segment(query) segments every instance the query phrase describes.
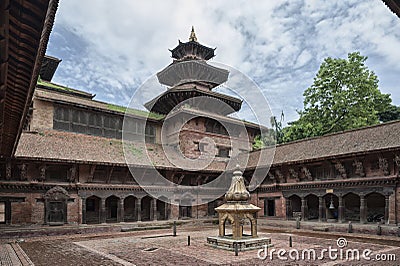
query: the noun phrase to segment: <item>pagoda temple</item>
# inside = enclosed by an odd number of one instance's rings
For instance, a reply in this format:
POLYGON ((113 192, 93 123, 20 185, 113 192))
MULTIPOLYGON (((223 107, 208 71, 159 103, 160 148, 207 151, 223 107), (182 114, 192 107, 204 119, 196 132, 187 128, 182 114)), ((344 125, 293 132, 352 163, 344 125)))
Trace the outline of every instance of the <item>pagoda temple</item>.
POLYGON ((178 46, 171 50, 173 62, 156 75, 160 83, 168 87, 167 91, 158 96, 145 104, 145 107, 150 111, 162 114, 167 114, 176 106, 185 101, 185 105, 189 104, 192 108, 209 111, 218 114, 226 115, 240 110, 242 102, 240 99, 212 91, 216 87, 227 81, 229 73, 227 70, 210 65, 206 62, 214 57, 215 48, 210 48, 199 43, 193 27, 188 42, 185 43, 179 42, 178 46), (216 106, 213 101, 209 102, 206 98, 214 98, 226 104, 216 106), (204 98, 203 100, 191 101, 189 100, 198 97, 204 98))

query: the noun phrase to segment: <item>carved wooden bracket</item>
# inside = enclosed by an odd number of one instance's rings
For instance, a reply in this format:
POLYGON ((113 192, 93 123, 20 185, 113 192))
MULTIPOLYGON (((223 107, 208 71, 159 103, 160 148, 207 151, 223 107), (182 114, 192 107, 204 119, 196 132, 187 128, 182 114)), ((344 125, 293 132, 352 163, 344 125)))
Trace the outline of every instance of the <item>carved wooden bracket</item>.
POLYGON ((282 182, 286 182, 286 178, 285 180, 284 176, 281 171, 277 169, 276 171, 275 169, 275 175, 277 179, 277 181, 282 182))
POLYGON ((356 159, 355 161, 354 159, 353 165, 355 168, 355 174, 360 175, 358 176, 364 177, 365 175, 363 164, 362 162, 356 159))
POLYGON ((312 175, 310 171, 307 167, 303 166, 301 169, 301 170, 304 175, 305 179, 309 180, 310 181, 314 180, 313 179, 312 175))
POLYGON ((378 160, 379 169, 382 171, 385 176, 389 175, 390 173, 389 168, 388 161, 387 159, 383 157, 379 157, 378 160))
POLYGON ((335 166, 335 168, 338 172, 339 173, 339 177, 343 178, 347 178, 347 175, 346 170, 344 164, 339 161, 337 162, 336 162, 334 166, 335 166))
POLYGON ((298 172, 292 168, 289 168, 289 173, 291 178, 297 180, 295 181, 300 181, 298 172))

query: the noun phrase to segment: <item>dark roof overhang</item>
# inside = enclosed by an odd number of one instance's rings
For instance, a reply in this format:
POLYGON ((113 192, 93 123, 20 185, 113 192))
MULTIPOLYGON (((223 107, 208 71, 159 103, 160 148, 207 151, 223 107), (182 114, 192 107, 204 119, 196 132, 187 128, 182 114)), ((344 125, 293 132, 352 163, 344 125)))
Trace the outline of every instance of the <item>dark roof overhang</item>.
POLYGON ((400 0, 383 0, 383 1, 386 5, 387 6, 388 6, 393 13, 395 13, 400 19, 400 0))
POLYGON ((172 58, 177 59, 181 59, 191 55, 192 56, 199 59, 209 60, 215 56, 214 52, 216 48, 210 48, 203 45, 195 41, 191 41, 184 43, 183 44, 180 40, 178 46, 171 50, 170 50, 172 54, 172 58))
POLYGON ((195 81, 199 81, 208 83, 213 84, 212 88, 213 87, 217 86, 227 81, 229 75, 229 71, 208 64, 203 60, 189 60, 185 61, 177 61, 171 64, 165 68, 161 71, 157 73, 157 77, 160 83, 171 87, 176 86, 180 84, 195 81))
POLYGON ((0 140, 0 157, 5 158, 13 156, 19 140, 32 99, 40 69, 54 21, 55 15, 58 5, 58 0, 6 0, 0 2, 0 16, 2 23, 0 26, 0 140))
POLYGON ((40 72, 40 78, 43 80, 47 81, 51 81, 59 64, 62 60, 51 56, 45 55, 42 62, 40 72))
MULTIPOLYGON (((162 114, 167 114, 182 102, 187 101, 189 104, 194 103, 198 106, 200 104, 202 109, 217 112, 215 113, 226 115, 240 110, 242 102, 240 99, 215 92, 199 89, 195 87, 190 88, 184 87, 176 87, 168 90, 159 96, 148 102, 144 106, 150 111, 162 114), (207 97, 216 99, 221 101, 227 104, 229 106, 223 105, 219 105, 219 110, 210 110, 207 106, 207 97)), ((211 102, 210 109, 215 109, 215 101, 211 102)))

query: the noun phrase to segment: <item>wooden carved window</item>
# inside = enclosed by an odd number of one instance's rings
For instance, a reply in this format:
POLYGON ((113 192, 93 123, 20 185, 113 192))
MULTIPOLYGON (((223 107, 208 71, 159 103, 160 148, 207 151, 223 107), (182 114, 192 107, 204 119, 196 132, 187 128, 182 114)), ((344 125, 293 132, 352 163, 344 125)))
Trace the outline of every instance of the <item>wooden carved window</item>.
POLYGON ((5 202, 0 202, 0 223, 5 223, 6 221, 6 213, 5 202))
POLYGON ((155 127, 152 125, 146 125, 145 132, 145 139, 146 143, 155 143, 155 139, 156 133, 155 127))

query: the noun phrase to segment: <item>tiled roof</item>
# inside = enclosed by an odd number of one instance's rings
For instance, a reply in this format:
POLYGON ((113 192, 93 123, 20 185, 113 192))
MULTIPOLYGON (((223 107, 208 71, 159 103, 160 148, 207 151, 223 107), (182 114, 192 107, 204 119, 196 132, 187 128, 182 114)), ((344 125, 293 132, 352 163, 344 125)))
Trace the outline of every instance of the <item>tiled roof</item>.
MULTIPOLYGON (((375 126, 303 140, 277 146, 274 154, 274 149, 264 149, 250 153, 247 165, 248 169, 258 166, 266 165, 266 158, 273 158, 273 164, 277 165, 289 163, 298 163, 308 161, 325 159, 382 150, 400 150, 400 120, 375 126), (258 162, 261 157, 261 163, 258 162)), ((26 132, 22 134, 16 153, 16 158, 23 158, 39 160, 50 160, 105 164, 126 164, 121 140, 112 139, 68 132, 50 131, 35 133, 26 132)), ((134 162, 138 166, 148 166, 146 151, 152 159, 152 165, 162 168, 176 168, 166 157, 160 145, 152 145, 145 148, 136 142, 127 146, 128 162, 134 162)), ((214 161, 204 170, 215 171, 225 171, 225 161, 214 161)), ((240 156, 236 159, 239 164, 243 161, 240 156)))
MULTIPOLYGON (((37 88, 35 92, 35 97, 42 100, 68 104, 73 105, 85 106, 89 108, 93 108, 98 109, 105 111, 117 113, 124 115, 126 110, 126 107, 119 106, 98 101, 85 97, 78 97, 71 94, 59 92, 58 91, 45 89, 37 88)), ((152 119, 159 120, 165 116, 145 111, 128 108, 127 113, 134 116, 139 117, 152 119)))
MULTIPOLYGON (((50 130, 37 133, 28 132, 24 132, 21 137, 15 156, 18 159, 24 159, 50 161, 58 161, 84 163, 125 165, 126 163, 123 148, 123 144, 121 140, 107 138, 74 133, 50 130)), ((154 166, 158 168, 176 168, 166 157, 161 145, 152 144, 147 144, 146 149, 142 143, 135 143, 125 144, 126 155, 128 162, 134 162, 134 165, 139 167, 154 166), (147 158, 151 158, 150 162, 147 158)), ((225 162, 219 161, 214 161, 204 170, 209 171, 223 171, 225 168, 225 162)))
MULTIPOLYGON (((314 138, 302 140, 276 146, 275 155, 273 162, 274 166, 287 163, 295 163, 313 160, 343 156, 353 154, 360 154, 373 151, 397 149, 400 150, 400 121, 395 121, 374 126, 337 133, 314 138)), ((248 168, 252 168, 258 165, 260 166, 265 165, 265 158, 269 158, 273 153, 273 149, 265 149, 250 153, 248 168), (261 162, 259 162, 261 152, 266 154, 261 155, 261 162)))

